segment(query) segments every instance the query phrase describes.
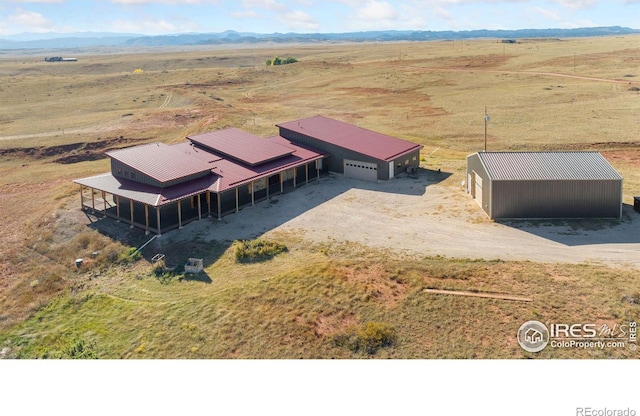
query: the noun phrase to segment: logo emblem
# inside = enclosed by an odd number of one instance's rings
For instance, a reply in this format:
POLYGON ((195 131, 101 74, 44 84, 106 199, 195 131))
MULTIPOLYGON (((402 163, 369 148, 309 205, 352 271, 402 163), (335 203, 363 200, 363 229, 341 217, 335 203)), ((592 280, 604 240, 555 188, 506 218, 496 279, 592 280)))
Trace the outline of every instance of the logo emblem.
POLYGON ((547 345, 549 341, 549 332, 546 326, 542 323, 538 321, 527 321, 519 328, 517 336, 520 346, 526 351, 534 353, 543 350, 547 345))

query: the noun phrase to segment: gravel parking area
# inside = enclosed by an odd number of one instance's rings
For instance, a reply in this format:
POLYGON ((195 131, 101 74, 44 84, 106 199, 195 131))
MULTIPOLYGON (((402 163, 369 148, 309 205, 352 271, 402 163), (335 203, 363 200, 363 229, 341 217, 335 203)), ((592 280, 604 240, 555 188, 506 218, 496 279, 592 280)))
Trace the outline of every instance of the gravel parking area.
POLYGON ((436 172, 425 171, 415 177, 403 176, 386 182, 372 183, 349 179, 333 174, 288 193, 243 209, 238 213, 226 216, 222 221, 211 219, 193 222, 182 229, 162 236, 158 245, 198 237, 208 240, 231 240, 268 236, 281 231, 298 233, 308 240, 317 242, 338 241, 351 241, 371 246, 418 254, 477 259, 527 260, 537 262, 581 263, 586 262, 640 268, 640 215, 625 205, 623 220, 537 221, 515 221, 499 223, 490 220, 459 184, 453 184, 436 172))

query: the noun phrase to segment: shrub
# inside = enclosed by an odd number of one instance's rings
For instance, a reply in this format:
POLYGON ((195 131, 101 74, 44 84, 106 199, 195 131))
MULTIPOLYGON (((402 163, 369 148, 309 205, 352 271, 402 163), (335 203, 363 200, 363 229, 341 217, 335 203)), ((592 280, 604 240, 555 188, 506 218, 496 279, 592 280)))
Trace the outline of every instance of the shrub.
POLYGON ((334 336, 333 341, 336 346, 345 347, 355 352, 361 351, 372 355, 376 353, 379 349, 392 346, 396 343, 397 339, 395 328, 391 324, 380 322, 367 322, 361 328, 352 329, 346 333, 334 336))
POLYGON ((235 259, 239 262, 248 261, 258 261, 272 258, 281 253, 289 250, 285 245, 275 242, 258 239, 256 240, 236 240, 233 244, 233 251, 235 259))

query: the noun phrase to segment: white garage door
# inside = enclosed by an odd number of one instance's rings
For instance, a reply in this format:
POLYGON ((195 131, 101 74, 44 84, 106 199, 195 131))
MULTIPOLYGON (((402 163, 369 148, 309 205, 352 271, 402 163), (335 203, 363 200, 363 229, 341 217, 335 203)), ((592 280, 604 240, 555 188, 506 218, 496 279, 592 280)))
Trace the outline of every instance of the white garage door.
POLYGON ((376 163, 372 163, 345 159, 344 162, 344 173, 345 177, 358 179, 370 181, 377 181, 378 176, 376 163))

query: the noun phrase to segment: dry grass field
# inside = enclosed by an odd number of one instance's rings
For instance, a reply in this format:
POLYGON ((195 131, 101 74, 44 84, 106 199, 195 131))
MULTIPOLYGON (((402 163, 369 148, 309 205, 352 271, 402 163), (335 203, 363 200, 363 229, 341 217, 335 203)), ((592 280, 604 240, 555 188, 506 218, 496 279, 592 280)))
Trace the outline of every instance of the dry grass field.
POLYGON ((109 170, 105 150, 151 141, 176 142, 193 133, 235 126, 264 136, 278 133, 275 123, 321 114, 423 144, 423 166, 453 173, 442 185, 456 187, 464 177, 465 155, 483 148, 485 106, 489 111, 488 146, 489 150, 600 150, 624 177, 624 202, 640 194, 640 49, 637 36, 604 38, 523 40, 513 45, 487 40, 415 43, 308 45, 271 45, 243 48, 77 52, 78 62, 47 63, 42 60, 51 52, 0 54, 0 357, 64 357, 93 356, 100 358, 269 358, 372 357, 417 358, 547 358, 638 357, 627 350, 547 350, 536 355, 523 352, 513 334, 524 321, 591 321, 604 324, 640 319, 637 271, 593 265, 495 261, 416 256, 338 241, 308 243, 303 236, 284 234, 277 237, 289 250, 265 262, 237 264, 228 241, 214 243, 195 238, 183 251, 208 259, 204 275, 196 278, 157 275, 146 258, 134 262, 125 255, 129 247, 144 243, 144 234, 133 232, 118 241, 92 230, 79 210, 78 190, 70 181, 109 170), (370 354, 357 347, 371 322, 394 332, 393 344, 370 354), (531 303, 424 293, 429 288, 534 296, 531 303), (264 62, 275 55, 296 57, 296 64, 267 68, 264 62), (72 259, 99 253, 83 270, 76 270, 72 259))

